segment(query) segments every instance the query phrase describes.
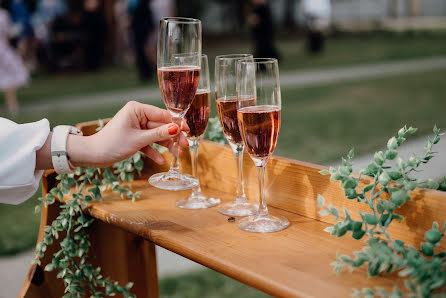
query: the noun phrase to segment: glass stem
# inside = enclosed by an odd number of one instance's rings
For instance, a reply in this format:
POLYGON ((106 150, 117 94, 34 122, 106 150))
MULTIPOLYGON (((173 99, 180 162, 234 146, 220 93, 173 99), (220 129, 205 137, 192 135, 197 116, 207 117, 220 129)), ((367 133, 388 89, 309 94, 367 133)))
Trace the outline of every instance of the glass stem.
POLYGON ((247 199, 244 191, 243 170, 243 155, 244 147, 242 146, 237 146, 234 151, 235 158, 236 160, 237 174, 237 178, 236 199, 236 203, 239 204, 246 203, 247 199))
MULTIPOLYGON (((173 156, 169 172, 178 176, 178 179, 180 175, 178 158, 179 152, 179 143, 178 145, 180 135, 178 134, 177 136, 173 138, 173 147, 172 152, 171 152, 173 156)), ((177 124, 180 129, 181 129, 182 119, 183 118, 177 117, 172 117, 173 123, 177 124)))
POLYGON ((256 166, 259 188, 259 202, 258 217, 269 217, 269 215, 267 206, 265 198, 265 167, 266 166, 262 165, 260 166, 256 166))
POLYGON ((198 138, 190 139, 188 138, 190 152, 191 158, 192 170, 192 174, 198 181, 198 185, 194 188, 192 190, 192 197, 201 195, 201 191, 198 174, 198 151, 200 139, 198 136, 198 138))

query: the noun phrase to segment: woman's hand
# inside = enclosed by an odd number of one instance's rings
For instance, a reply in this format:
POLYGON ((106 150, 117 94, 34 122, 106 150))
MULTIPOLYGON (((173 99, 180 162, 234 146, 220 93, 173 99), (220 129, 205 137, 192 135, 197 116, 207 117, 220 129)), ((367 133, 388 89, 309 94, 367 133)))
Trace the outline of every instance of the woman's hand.
POLYGON ((69 135, 67 142, 67 154, 71 163, 75 166, 105 167, 132 156, 135 152, 140 151, 159 164, 163 164, 165 162, 163 157, 157 150, 150 146, 153 142, 173 150, 172 149, 174 142, 173 138, 179 134, 179 145, 183 147, 187 147, 188 143, 181 131, 188 131, 189 127, 183 122, 181 130, 176 124, 172 123, 172 118, 168 111, 153 106, 131 101, 126 104, 113 118, 104 128, 94 135, 86 137, 73 135, 69 135))

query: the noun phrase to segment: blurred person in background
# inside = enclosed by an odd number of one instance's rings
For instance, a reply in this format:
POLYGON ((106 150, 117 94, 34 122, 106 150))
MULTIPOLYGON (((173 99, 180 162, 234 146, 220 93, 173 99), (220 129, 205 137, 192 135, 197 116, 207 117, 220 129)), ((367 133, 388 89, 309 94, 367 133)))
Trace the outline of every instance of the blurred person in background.
POLYGON ((254 54, 255 52, 255 57, 262 58, 279 58, 279 54, 275 46, 274 35, 274 29, 271 11, 267 0, 251 0, 251 11, 248 16, 248 23, 251 28, 255 47, 254 54))
POLYGON ((21 58, 10 45, 9 41, 11 26, 10 19, 7 11, 1 8, 0 9, 0 90, 4 91, 5 95, 7 109, 10 114, 18 114, 19 107, 16 95, 16 90, 17 88, 26 84, 29 76, 28 71, 21 59, 21 58))
POLYGON ((330 27, 331 17, 331 5, 330 0, 301 0, 301 10, 303 14, 306 29, 308 33, 307 36, 307 49, 310 54, 314 54, 322 52, 324 50, 325 40, 325 35, 330 27))
POLYGON ((131 23, 130 27, 132 35, 133 45, 137 69, 138 69, 139 77, 142 82, 146 82, 152 78, 156 65, 151 63, 148 57, 146 49, 148 39, 150 34, 154 28, 153 20, 153 16, 150 4, 150 0, 131 0, 128 6, 131 19, 131 23))
POLYGON ((14 29, 17 35, 16 38, 16 46, 25 63, 29 69, 34 69, 34 51, 35 47, 34 38, 34 33, 33 28, 31 24, 31 13, 28 5, 25 0, 12 0, 10 7, 10 11, 11 17, 13 24, 14 29))
POLYGON ((105 46, 107 38, 107 24, 102 7, 102 3, 98 0, 84 0, 83 4, 82 27, 84 42, 84 58, 86 69, 89 71, 93 71, 98 69, 102 65, 105 46))
POLYGON ((51 38, 49 48, 49 69, 53 71, 70 70, 78 68, 83 64, 83 47, 84 39, 82 25, 82 1, 73 7, 69 7, 66 14, 60 16, 54 19, 50 28, 50 34, 51 38))
POLYGON ((51 30, 54 20, 66 14, 67 10, 66 4, 64 0, 39 0, 37 3, 37 7, 35 12, 32 17, 32 23, 37 44, 36 47, 36 53, 39 64, 46 66, 50 64, 49 60, 50 56, 51 30))
POLYGON ((153 20, 153 28, 151 32, 148 40, 147 49, 147 54, 152 65, 156 65, 157 61, 157 48, 158 34, 160 23, 160 19, 164 17, 169 17, 175 15, 175 4, 173 0, 150 0, 150 7, 152 12, 153 20))
POLYGON ((114 34, 115 38, 115 54, 114 59, 115 63, 119 64, 123 64, 127 66, 133 64, 131 51, 132 52, 131 42, 129 32, 130 21, 128 12, 127 7, 127 0, 116 0, 113 6, 113 10, 115 18, 114 34))

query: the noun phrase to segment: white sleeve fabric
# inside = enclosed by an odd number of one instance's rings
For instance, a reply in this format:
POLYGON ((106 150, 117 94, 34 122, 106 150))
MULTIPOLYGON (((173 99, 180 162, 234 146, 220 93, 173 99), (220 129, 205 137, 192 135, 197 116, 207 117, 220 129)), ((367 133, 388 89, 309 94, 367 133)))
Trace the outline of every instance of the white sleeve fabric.
POLYGON ((36 171, 36 151, 40 149, 44 144, 50 132, 50 127, 47 118, 33 123, 19 124, 4 118, 0 118, 0 203, 15 204, 20 204, 32 196, 37 190, 43 171, 36 171))

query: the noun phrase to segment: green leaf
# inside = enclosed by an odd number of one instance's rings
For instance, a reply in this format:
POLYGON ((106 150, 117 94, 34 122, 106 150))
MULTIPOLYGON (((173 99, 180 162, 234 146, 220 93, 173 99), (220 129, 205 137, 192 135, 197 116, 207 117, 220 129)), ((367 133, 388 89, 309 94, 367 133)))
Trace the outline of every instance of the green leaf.
POLYGON ((397 206, 395 207, 399 207, 402 205, 408 200, 410 200, 410 197, 407 191, 403 190, 398 190, 400 191, 393 192, 390 199, 392 203, 393 203, 397 206))
POLYGON ((384 165, 383 164, 385 160, 384 155, 382 151, 381 151, 374 153, 374 159, 376 163, 376 164, 380 165, 384 165))
POLYGON ((364 215, 364 220, 368 223, 366 224, 372 225, 376 225, 378 223, 378 219, 377 218, 374 214, 366 213, 364 215))
POLYGON ((378 181, 381 185, 386 186, 389 182, 391 179, 391 178, 387 172, 383 171, 380 175, 378 179, 378 181))
POLYGON ((337 218, 339 217, 339 212, 337 208, 333 206, 330 206, 329 208, 329 212, 334 216, 337 218))
POLYGON ((353 178, 348 178, 350 179, 346 179, 341 185, 342 188, 347 189, 352 189, 356 188, 357 184, 357 181, 353 178))
POLYGON ((413 190, 418 186, 418 183, 416 181, 412 181, 407 184, 408 189, 412 191, 413 190))
POLYGON ((386 159, 390 160, 394 160, 397 157, 398 153, 396 150, 387 150, 386 153, 386 159))
POLYGON ((375 175, 378 171, 379 169, 377 165, 373 163, 370 163, 367 167, 368 173, 370 173, 370 175, 375 175))
POLYGON ((317 203, 318 207, 323 207, 325 204, 325 200, 323 196, 319 194, 317 196, 317 203))
POLYGON ((322 216, 326 216, 330 214, 331 213, 327 210, 322 210, 318 211, 318 214, 322 216))
POLYGON ((402 176, 402 174, 400 172, 396 171, 390 171, 388 174, 391 179, 391 180, 395 181, 401 178, 402 176))
POLYGON ((346 166, 343 166, 339 168, 340 175, 341 173, 344 176, 349 176, 351 173, 352 172, 351 168, 346 166))
POLYGON ((389 150, 393 150, 393 151, 398 147, 396 138, 394 137, 393 137, 389 139, 387 143, 387 147, 389 150))
POLYGON ((441 233, 438 230, 432 229, 425 233, 425 237, 426 241, 431 242, 429 243, 435 244, 440 241, 441 237, 441 233))
POLYGON ((404 269, 399 272, 398 271, 398 275, 401 277, 404 277, 409 275, 413 273, 414 272, 414 268, 408 267, 404 269))
POLYGON ((330 233, 334 232, 333 231, 333 227, 331 226, 324 228, 323 231, 330 233))
POLYGON ((355 149, 353 148, 349 151, 348 156, 347 154, 348 159, 352 159, 354 157, 355 153, 355 149))
POLYGON ((366 232, 365 231, 360 229, 361 230, 357 230, 353 231, 352 235, 352 239, 353 238, 357 240, 360 240, 365 234, 366 232))
POLYGON ((324 170, 320 170, 319 173, 322 175, 327 175, 331 173, 326 169, 322 169, 324 170))
POLYGON ((348 199, 353 199, 357 198, 358 194, 357 194, 355 189, 347 188, 344 191, 345 195, 347 198, 348 199))
POLYGON ((46 265, 44 270, 50 272, 54 270, 55 268, 54 264, 52 263, 50 263, 46 265))
POLYGON ((432 244, 428 242, 425 242, 421 244, 421 251, 422 251, 424 255, 428 256, 432 256, 434 252, 434 246, 432 244))
POLYGON ((361 230, 362 226, 363 223, 359 221, 352 221, 352 226, 351 224, 352 231, 357 231, 361 230))
POLYGON ((417 161, 415 157, 410 157, 408 161, 408 165, 411 167, 414 167, 416 165, 417 161))
POLYGON ((433 189, 435 190, 439 188, 440 184, 436 181, 432 179, 428 179, 427 182, 427 184, 428 188, 433 189))

